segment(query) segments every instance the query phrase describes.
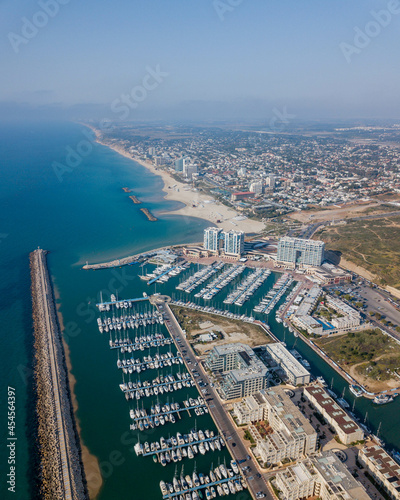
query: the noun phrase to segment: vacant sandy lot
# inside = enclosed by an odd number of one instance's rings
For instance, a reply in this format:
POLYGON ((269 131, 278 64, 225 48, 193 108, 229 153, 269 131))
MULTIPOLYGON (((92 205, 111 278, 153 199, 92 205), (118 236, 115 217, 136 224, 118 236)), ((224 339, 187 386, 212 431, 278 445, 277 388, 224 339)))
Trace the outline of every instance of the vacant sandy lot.
MULTIPOLYGON (((355 217, 366 215, 371 215, 388 212, 384 209, 383 209, 379 203, 371 202, 360 204, 347 205, 340 208, 336 207, 324 210, 307 210, 290 214, 291 217, 304 223, 310 223, 335 220, 340 220, 355 217), (367 210, 369 211, 363 214, 367 210)), ((393 207, 393 211, 395 211, 397 207, 393 207)))
POLYGON ((253 347, 269 343, 273 341, 265 332, 262 328, 257 325, 246 323, 241 321, 233 320, 216 315, 192 310, 177 306, 171 306, 173 311, 182 328, 186 330, 190 342, 200 355, 205 354, 215 346, 233 343, 241 342, 253 347), (213 332, 224 338, 204 343, 195 340, 200 334, 213 332))

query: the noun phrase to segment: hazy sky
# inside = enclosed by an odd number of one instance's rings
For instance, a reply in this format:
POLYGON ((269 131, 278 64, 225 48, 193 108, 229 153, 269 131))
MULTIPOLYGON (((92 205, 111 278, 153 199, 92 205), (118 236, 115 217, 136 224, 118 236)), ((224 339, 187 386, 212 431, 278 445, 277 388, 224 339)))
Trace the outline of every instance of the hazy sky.
POLYGON ((100 111, 118 118, 122 118, 121 98, 132 93, 128 119, 149 117, 206 119, 231 118, 268 118, 276 107, 302 118, 400 117, 400 1, 394 0, 145 0, 82 1, 74 0, 0 0, 0 99, 3 109, 14 109, 9 103, 26 103, 57 108, 74 106, 74 110, 100 111), (52 9, 52 17, 44 12, 44 5, 52 9))

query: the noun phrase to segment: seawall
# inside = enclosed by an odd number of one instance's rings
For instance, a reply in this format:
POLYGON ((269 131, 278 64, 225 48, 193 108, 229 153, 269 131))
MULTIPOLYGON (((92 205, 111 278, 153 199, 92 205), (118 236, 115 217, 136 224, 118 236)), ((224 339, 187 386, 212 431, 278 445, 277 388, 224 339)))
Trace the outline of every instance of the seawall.
POLYGON ((34 372, 36 391, 37 435, 40 458, 40 468, 38 472, 40 485, 40 497, 46 500, 88 500, 85 476, 82 463, 80 446, 75 424, 69 388, 68 378, 62 341, 46 259, 46 251, 39 249, 30 254, 31 284, 34 330, 34 372))

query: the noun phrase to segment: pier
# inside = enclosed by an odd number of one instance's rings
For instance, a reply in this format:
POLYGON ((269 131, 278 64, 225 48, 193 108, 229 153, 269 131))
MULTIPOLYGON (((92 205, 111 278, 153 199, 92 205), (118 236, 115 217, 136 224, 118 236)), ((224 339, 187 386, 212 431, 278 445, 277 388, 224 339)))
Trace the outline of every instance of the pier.
POLYGON ((214 263, 201 269, 185 280, 176 286, 176 290, 182 290, 188 293, 192 292, 196 288, 224 267, 225 264, 222 262, 214 263))
POLYGON ((159 220, 148 210, 150 209, 144 208, 139 209, 145 214, 148 220, 153 222, 159 220))
POLYGON ((230 304, 234 303, 235 305, 242 306, 244 302, 248 300, 255 292, 265 281, 271 273, 271 271, 267 269, 268 270, 259 269, 252 273, 235 288, 227 297, 224 301, 225 304, 230 304))
MULTIPOLYGON (((133 392, 138 391, 144 391, 146 390, 151 391, 155 389, 155 388, 159 389, 160 387, 164 387, 180 383, 182 386, 181 388, 187 387, 186 383, 191 385, 189 386, 195 385, 193 380, 190 376, 180 379, 176 379, 172 376, 173 380, 157 383, 150 385, 143 385, 140 387, 126 388, 120 389, 125 393, 133 392)), ((180 389, 176 389, 172 389, 175 391, 180 389)), ((166 392, 169 392, 167 391, 163 390, 166 392)), ((174 391, 169 391, 172 392, 174 391)))
POLYGON ((72 406, 70 398, 67 370, 65 363, 61 333, 58 324, 51 283, 47 267, 45 250, 38 249, 30 254, 30 262, 32 286, 33 312, 35 339, 35 375, 37 390, 38 437, 41 459, 41 498, 48 500, 88 500, 83 466, 81 461, 80 444, 77 437, 72 406))
POLYGON ((164 276, 168 275, 171 271, 175 270, 177 266, 173 266, 158 275, 154 278, 149 280, 147 283, 147 285, 151 285, 156 282, 161 278, 164 276))
POLYGON ((150 358, 150 359, 142 361, 138 358, 133 358, 127 359, 125 364, 119 360, 117 362, 117 367, 125 371, 131 368, 135 371, 144 371, 150 369, 156 369, 161 368, 175 364, 183 363, 182 357, 180 355, 175 357, 170 357, 166 355, 161 355, 158 357, 150 358))
MULTIPOLYGON (((203 489, 214 487, 216 487, 225 483, 232 482, 234 483, 238 481, 241 483, 241 475, 234 475, 234 476, 221 479, 212 482, 201 484, 198 486, 193 486, 189 488, 171 493, 163 494, 163 500, 179 498, 180 495, 185 495, 188 493, 194 492, 203 489)), ((223 494, 230 494, 229 492, 223 494)), ((240 491, 239 489, 235 491, 240 491)))
POLYGON ((203 299, 209 300, 217 294, 224 288, 240 274, 245 270, 245 266, 241 265, 234 265, 229 267, 219 275, 210 283, 203 289, 195 295, 196 298, 203 297, 203 299))
POLYGON ((129 339, 125 342, 117 343, 111 340, 112 344, 110 344, 110 349, 122 349, 127 349, 131 348, 131 351, 141 350, 140 349, 141 346, 146 349, 153 347, 161 347, 173 343, 172 339, 166 338, 161 338, 147 341, 131 343, 129 339))
POLYGON ((163 453, 176 450, 177 449, 188 448, 189 446, 198 445, 202 443, 208 442, 214 442, 218 440, 220 444, 221 443, 220 438, 220 436, 212 436, 214 437, 207 438, 200 440, 189 442, 168 447, 164 448, 160 448, 156 450, 151 450, 148 452, 144 452, 140 454, 143 456, 159 455, 161 453, 163 453))
POLYGON ((149 416, 146 411, 145 416, 138 417, 132 418, 133 422, 137 423, 141 421, 152 419, 156 417, 164 416, 176 413, 179 414, 179 413, 187 410, 190 416, 190 411, 188 410, 194 410, 200 408, 204 410, 205 409, 207 410, 206 413, 208 413, 208 410, 207 406, 203 403, 201 404, 200 404, 189 406, 180 407, 175 409, 157 413, 151 413, 149 416))
MULTIPOLYGON (((87 264, 82 267, 83 270, 95 270, 112 268, 117 267, 134 264, 156 255, 159 252, 165 250, 170 250, 174 248, 170 246, 166 246, 154 250, 149 252, 145 252, 107 262, 100 263, 96 264, 87 264)), ((178 246, 184 246, 183 244, 178 246)))
POLYGON ((120 306, 120 304, 124 304, 124 302, 131 303, 143 302, 144 301, 149 300, 149 297, 140 297, 138 298, 128 299, 121 301, 117 301, 101 302, 96 304, 96 308, 97 306, 101 312, 102 311, 106 310, 102 307, 107 306, 116 306, 116 305, 120 306))

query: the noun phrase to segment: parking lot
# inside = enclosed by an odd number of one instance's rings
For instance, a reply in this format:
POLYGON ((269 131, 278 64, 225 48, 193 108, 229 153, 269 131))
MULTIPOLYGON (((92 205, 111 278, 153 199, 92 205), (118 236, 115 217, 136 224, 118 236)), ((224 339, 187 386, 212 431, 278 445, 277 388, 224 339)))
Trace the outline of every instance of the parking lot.
POLYGON ((341 294, 341 300, 344 296, 349 295, 355 299, 353 302, 348 302, 354 307, 355 303, 359 302, 363 304, 362 310, 370 320, 369 310, 370 311, 381 314, 387 320, 397 326, 400 326, 400 311, 389 302, 389 295, 378 288, 372 288, 368 283, 363 283, 361 284, 349 284, 341 286, 335 286, 329 287, 329 291, 333 294, 338 290, 341 294))

